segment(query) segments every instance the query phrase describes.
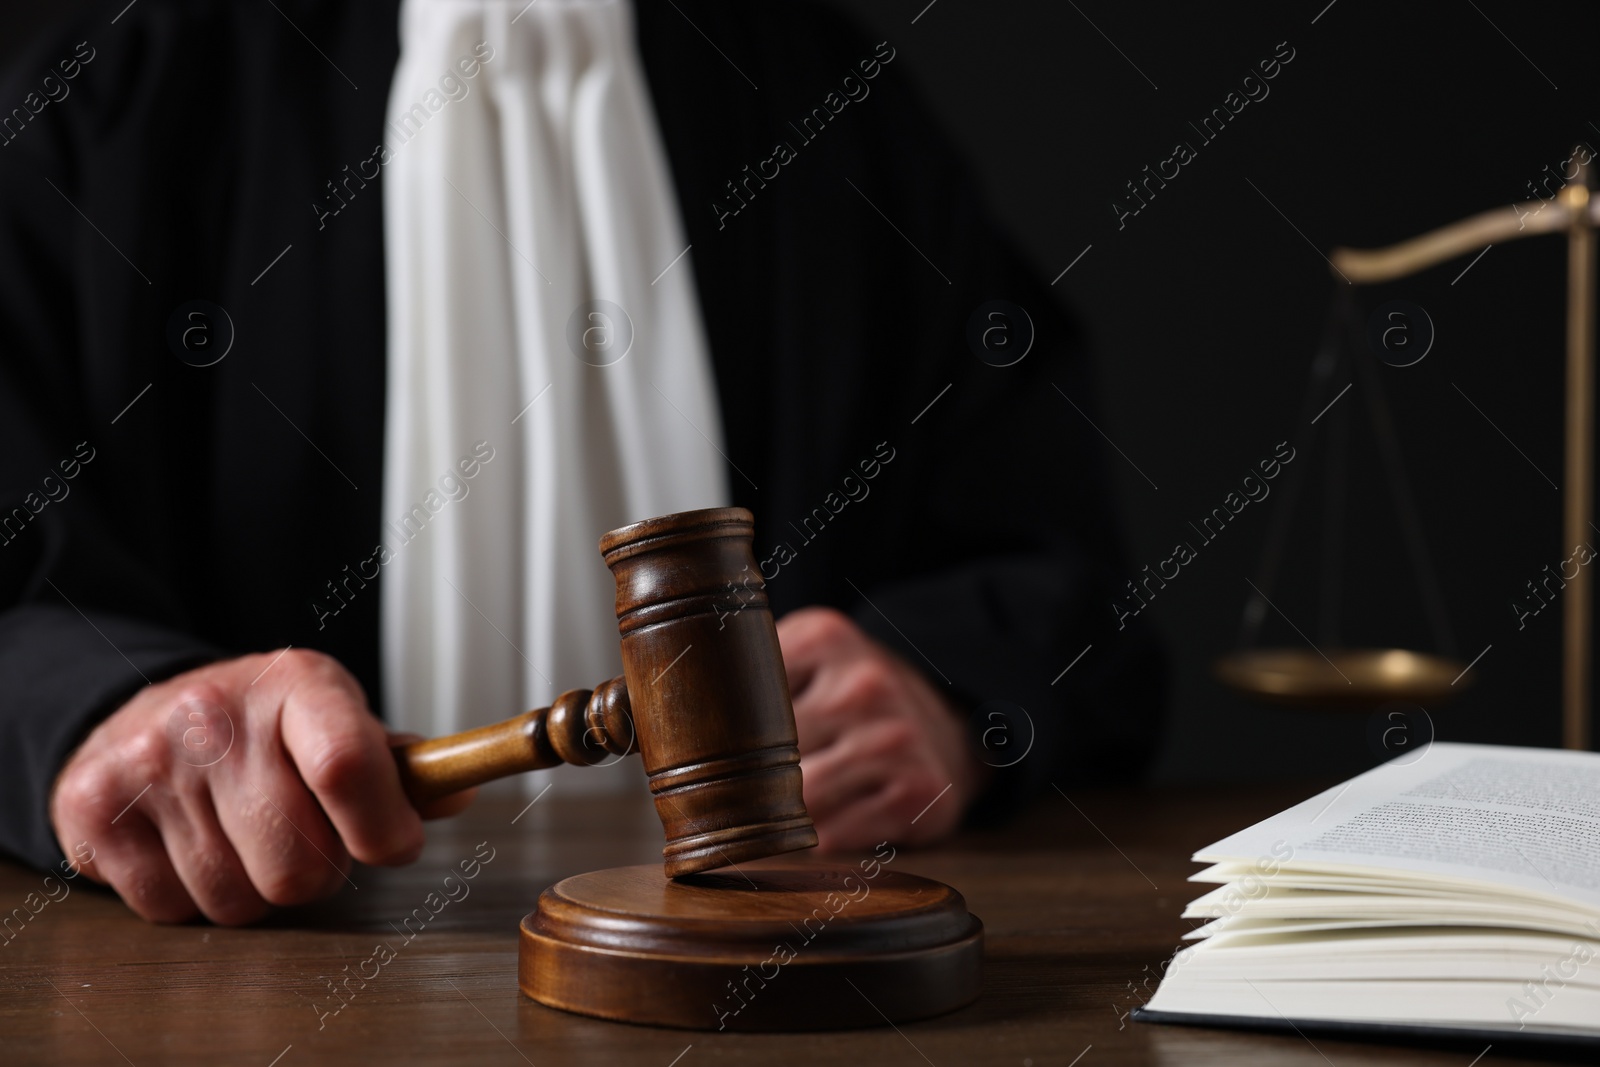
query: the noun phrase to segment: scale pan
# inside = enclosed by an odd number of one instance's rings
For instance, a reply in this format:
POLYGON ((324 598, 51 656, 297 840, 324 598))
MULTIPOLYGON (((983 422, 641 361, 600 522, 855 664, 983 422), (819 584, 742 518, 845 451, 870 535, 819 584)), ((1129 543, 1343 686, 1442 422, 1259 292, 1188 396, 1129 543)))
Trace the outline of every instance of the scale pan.
POLYGON ((1474 677, 1464 664, 1452 659, 1399 649, 1345 649, 1332 651, 1326 658, 1315 650, 1287 649, 1252 649, 1231 653, 1218 660, 1213 669, 1218 680, 1241 694, 1272 703, 1306 709, 1363 711, 1396 701, 1435 705, 1470 685, 1474 677))

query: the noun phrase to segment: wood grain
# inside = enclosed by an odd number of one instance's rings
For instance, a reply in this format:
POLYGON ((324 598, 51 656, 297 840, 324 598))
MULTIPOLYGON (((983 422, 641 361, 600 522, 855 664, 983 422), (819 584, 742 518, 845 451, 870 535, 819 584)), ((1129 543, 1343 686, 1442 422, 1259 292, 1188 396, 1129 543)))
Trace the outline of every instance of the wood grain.
POLYGON ((782 1031, 859 1028, 933 1017, 972 1003, 980 989, 982 927, 957 891, 937 881, 890 869, 898 854, 888 846, 858 864, 843 864, 814 857, 792 857, 672 881, 655 865, 607 869, 568 878, 541 893, 537 909, 522 921, 518 986, 534 1000, 562 1009, 614 1020, 703 1030, 782 1031))
POLYGON ((783 659, 763 581, 753 551, 753 515, 743 508, 715 508, 674 514, 637 522, 605 534, 598 546, 617 583, 615 601, 625 674, 590 690, 568 690, 551 705, 493 725, 395 748, 403 786, 418 804, 505 776, 560 764, 593 765, 639 750, 667 839, 662 858, 668 875, 674 877, 812 847, 818 839, 803 802, 796 729, 783 659))
MULTIPOLYGON (((756 1063, 1051 1067, 1144 1064, 1192 1067, 1427 1065, 1466 1067, 1482 1049, 1429 1050, 1327 1039, 1143 1025, 1122 1018, 1188 927, 1178 914, 1195 892, 1189 853, 1313 793, 1327 782, 1275 789, 1136 792, 1052 792, 1022 819, 1001 831, 968 835, 939 850, 900 853, 890 867, 934 878, 957 888, 987 927, 982 994, 974 1005, 936 1019, 871 1030, 793 1034, 695 1033, 606 1022, 546 1008, 516 989, 518 925, 544 887, 585 870, 657 862, 664 838, 646 799, 548 796, 524 811, 527 801, 486 798, 460 819, 431 824, 428 847, 417 864, 398 870, 355 869, 352 888, 318 906, 293 910, 259 928, 153 927, 134 917, 115 897, 72 881, 70 894, 10 928, 0 951, 0 1061, 7 1065, 236 1064, 288 1067, 327 1063, 562 1067, 578 1064, 696 1067, 756 1063), (373 968, 339 1009, 324 981, 373 968), (380 942, 397 950, 388 963, 366 965, 380 942)), ((0 915, 43 890, 44 873, 0 863, 0 915)), ((1529 1063, 1497 1044, 1478 1067, 1529 1063)))

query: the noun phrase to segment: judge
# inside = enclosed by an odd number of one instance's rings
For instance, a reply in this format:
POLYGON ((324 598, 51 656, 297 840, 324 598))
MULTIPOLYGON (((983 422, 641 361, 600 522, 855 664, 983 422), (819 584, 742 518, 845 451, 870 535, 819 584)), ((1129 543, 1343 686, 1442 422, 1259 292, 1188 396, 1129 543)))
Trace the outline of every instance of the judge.
POLYGON ((422 822, 403 796, 388 748, 398 732, 442 733, 497 720, 618 672, 610 578, 594 547, 600 532, 652 515, 731 503, 751 508, 794 701, 807 802, 825 848, 930 841, 1044 787, 1130 776, 1150 754, 1161 688, 1159 664, 1142 628, 1116 629, 1110 604, 1121 564, 1096 434, 1079 412, 1091 390, 1080 337, 983 211, 971 179, 899 74, 899 41, 868 41, 819 6, 608 0, 225 3, 148 0, 48 31, 11 68, 0 103, 21 102, 0 137, 0 848, 40 864, 71 854, 149 920, 236 923, 337 890, 350 863, 405 864, 422 848, 422 822), (1000 337, 991 329, 993 300, 1008 302, 1000 337))

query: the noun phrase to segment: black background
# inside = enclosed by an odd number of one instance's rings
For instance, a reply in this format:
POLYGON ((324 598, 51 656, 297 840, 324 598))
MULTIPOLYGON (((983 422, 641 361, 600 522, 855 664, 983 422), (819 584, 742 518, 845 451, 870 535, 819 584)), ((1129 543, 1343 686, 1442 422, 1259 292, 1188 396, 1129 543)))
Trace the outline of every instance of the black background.
MULTIPOLYGON (((980 171, 999 217, 1091 334, 1101 382, 1098 425, 1128 458, 1113 468, 1133 568, 1156 564, 1281 441, 1304 443, 1307 374, 1338 279, 1322 255, 1334 246, 1379 247, 1487 209, 1509 209, 1582 141, 1600 147, 1594 54, 1600 12, 1578 2, 1531 9, 1502 0, 1404 6, 1357 0, 1215 5, 891 0, 838 5, 897 49, 896 69, 913 78, 980 171), (1187 127, 1215 107, 1283 43, 1296 55, 1210 145, 1187 127), (1183 139, 1198 155, 1120 230, 1112 202, 1183 139)), ((1428 709, 1440 739, 1552 745, 1559 743, 1560 607, 1519 622, 1510 604, 1542 570, 1568 556, 1560 537, 1565 246, 1552 236, 1495 246, 1464 274, 1470 254, 1401 283, 1353 291, 1363 310, 1400 297, 1425 307, 1438 333, 1430 354, 1414 367, 1380 368, 1461 659, 1478 656, 1477 683, 1451 704, 1428 709)), ((1247 508, 1149 607, 1176 667, 1172 719, 1157 773, 1162 780, 1320 778, 1351 773, 1383 758, 1369 740, 1369 716, 1286 712, 1251 705, 1210 680, 1210 663, 1233 645, 1277 494, 1247 508)), ((1369 428, 1352 390, 1348 529, 1339 577, 1344 643, 1436 649, 1369 428)), ((1309 481, 1294 518, 1274 602, 1321 646, 1317 592, 1324 573, 1319 453, 1301 450, 1309 481)), ((14 55, 39 25, 79 5, 5 5, 0 61, 14 55)), ((1305 645, 1276 613, 1263 631, 1267 644, 1305 645)), ((1036 470, 1038 493, 1059 492, 1049 469, 1036 470)), ((1063 401, 1062 422, 1083 417, 1063 401)))

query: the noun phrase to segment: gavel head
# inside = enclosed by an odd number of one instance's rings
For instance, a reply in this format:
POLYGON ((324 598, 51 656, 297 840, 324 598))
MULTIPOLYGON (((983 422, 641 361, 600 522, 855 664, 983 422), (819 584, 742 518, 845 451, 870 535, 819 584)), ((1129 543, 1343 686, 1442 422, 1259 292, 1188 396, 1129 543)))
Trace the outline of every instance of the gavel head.
POLYGON ((803 801, 796 727, 775 626, 753 549, 753 515, 743 508, 719 508, 669 515, 628 525, 604 535, 599 547, 617 582, 616 606, 627 692, 638 746, 666 837, 665 872, 673 877, 814 846, 818 840, 803 801))

